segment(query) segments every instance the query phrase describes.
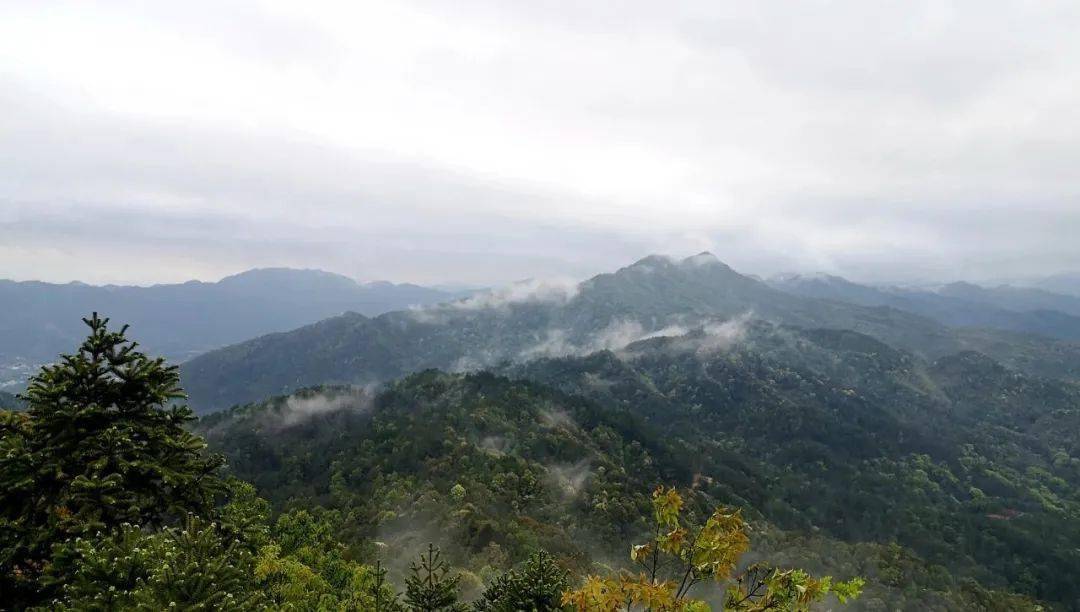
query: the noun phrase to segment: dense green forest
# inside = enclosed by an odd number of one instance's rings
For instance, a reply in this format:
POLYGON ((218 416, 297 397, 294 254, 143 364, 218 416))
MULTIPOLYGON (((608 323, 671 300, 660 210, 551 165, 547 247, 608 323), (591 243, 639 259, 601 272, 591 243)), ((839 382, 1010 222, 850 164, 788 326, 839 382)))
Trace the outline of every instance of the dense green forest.
POLYGON ((1075 546, 1080 539, 1080 460, 1076 459, 1080 418, 1080 388, 1073 384, 1025 376, 1008 370, 983 355, 966 352, 927 363, 854 332, 789 330, 761 324, 744 348, 711 357, 677 346, 678 340, 653 339, 632 348, 633 357, 618 358, 610 353, 581 358, 541 361, 514 368, 520 374, 641 414, 690 460, 696 472, 715 477, 718 500, 752 505, 785 529, 820 531, 848 541, 897 541, 956 574, 1052 600, 1077 602, 1080 595, 1074 576, 1080 575, 1080 559, 1075 546))
POLYGON ((410 610, 612 609, 617 600, 639 609, 800 609, 843 604, 854 610, 1077 609, 1079 465, 1080 386, 1018 373, 977 352, 960 352, 929 361, 861 333, 743 321, 738 344, 720 346, 706 329, 643 339, 618 350, 504 363, 471 375, 426 370, 377 387, 318 386, 195 419, 182 402, 178 369, 143 353, 95 316, 89 337, 75 353, 40 371, 20 400, 25 406, 2 412, 0 547, 5 598, 16 609, 158 609, 172 602, 193 608, 410 610))
MULTIPOLYGON (((77 351, 34 376, 25 394, 28 410, 0 412, 0 582, 5 606, 14 609, 90 610, 161 609, 408 610, 709 610, 710 589, 722 593, 724 608, 734 610, 803 610, 830 597, 844 603, 859 596, 864 580, 839 581, 765 563, 740 564, 749 549, 751 528, 738 509, 709 504, 708 497, 663 486, 616 501, 625 486, 663 477, 644 447, 626 443, 615 428, 606 436, 585 432, 534 440, 525 456, 492 451, 488 461, 461 449, 463 441, 449 426, 439 433, 427 420, 446 413, 452 421, 482 416, 485 388, 533 406, 548 393, 489 375, 467 380, 430 372, 380 397, 381 409, 393 413, 356 461, 384 465, 385 478, 332 475, 330 487, 353 498, 339 508, 322 506, 316 483, 302 506, 275 510, 258 489, 225 473, 223 456, 207 451, 204 441, 186 427, 194 419, 189 409, 174 402, 182 398, 177 369, 136 350, 136 346, 96 315, 86 321, 92 333, 77 351), (612 452, 612 511, 623 520, 590 523, 559 534, 530 518, 527 505, 553 512, 552 500, 571 503, 579 477, 570 473, 555 482, 529 466, 532 453, 554 460, 596 452, 612 452), (343 527, 407 521, 454 529, 458 546, 444 549, 429 541, 401 577, 402 592, 395 589, 379 557, 402 559, 406 537, 379 544, 343 527), (601 551, 608 536, 635 537, 628 561, 600 568, 573 554, 589 553, 586 537, 601 551), (367 516, 366 498, 403 501, 411 496, 412 514, 367 516), (479 576, 459 567, 473 562, 480 551, 488 562, 479 576), (485 502, 480 474, 487 467, 490 487, 485 502), (636 465, 645 471, 631 479, 627 471, 636 465), (582 539, 564 540, 571 531, 582 539)), ((367 398, 351 390, 336 397, 301 397, 275 412, 248 410, 249 423, 275 430, 306 426, 305 418, 367 415, 368 410, 327 410, 323 402, 342 399, 364 406, 367 398)), ((492 432, 536 420, 549 430, 571 432, 558 418, 526 409, 513 416, 492 406, 492 432)), ((284 489, 296 477, 315 477, 284 468, 268 477, 284 489)), ((631 419, 610 424, 642 436, 631 419)), ((540 514, 551 525, 565 521, 558 513, 540 514)), ((255 453, 249 466, 272 459, 255 453)), ((605 427, 605 415, 596 413, 596 427, 605 427)))
POLYGON ((807 555, 828 572, 865 575, 869 581, 863 607, 879 601, 916 609, 969 607, 955 602, 978 589, 1007 590, 1074 608, 1080 571, 1078 510, 1080 390, 1075 384, 1019 374, 978 353, 962 352, 929 362, 852 331, 800 329, 754 321, 737 348, 707 351, 709 337, 701 331, 674 338, 649 338, 618 351, 502 365, 500 374, 453 375, 430 371, 407 377, 376 396, 347 387, 319 388, 205 417, 199 427, 229 459, 232 470, 269 493, 275 507, 302 507, 313 501, 344 513, 350 543, 394 541, 430 531, 449 539, 460 556, 455 561, 482 575, 492 541, 499 552, 519 561, 540 524, 543 546, 587 566, 598 543, 622 541, 640 529, 645 499, 631 495, 660 480, 688 487, 710 503, 744 508, 763 544, 779 554, 807 555), (897 558, 923 568, 890 584, 897 558), (863 546, 859 559, 884 566, 847 566, 851 546, 863 546), (447 492, 461 484, 468 505, 461 509, 447 492), (808 533, 822 557, 804 549, 808 533))

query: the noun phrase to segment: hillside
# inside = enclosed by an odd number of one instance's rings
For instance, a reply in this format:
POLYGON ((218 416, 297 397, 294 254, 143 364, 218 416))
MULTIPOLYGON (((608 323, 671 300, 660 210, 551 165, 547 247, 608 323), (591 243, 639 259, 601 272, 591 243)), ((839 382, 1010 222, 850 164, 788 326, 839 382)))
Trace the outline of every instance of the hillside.
MULTIPOLYGON (((853 332, 795 330, 763 326, 749 332, 745 343, 729 354, 704 354, 692 338, 657 338, 633 345, 622 353, 541 361, 512 367, 510 372, 636 412, 682 445, 697 473, 715 476, 726 495, 759 508, 767 518, 784 528, 825 533, 844 540, 898 541, 933 562, 992 584, 1022 584, 1030 571, 1046 577, 1067 566, 1064 576, 1080 573, 1080 560, 1073 547, 1079 539, 1080 467, 1080 387, 1018 374, 977 353, 964 353, 928 363, 853 332)), ((1057 581, 1039 596, 1072 603, 1080 594, 1071 580, 1057 581)))
MULTIPOLYGON (((744 355, 717 356, 705 365, 737 398, 707 397, 704 392, 709 380, 664 367, 681 384, 654 374, 645 356, 628 363, 602 352, 591 357, 538 361, 517 374, 553 379, 590 393, 589 398, 484 373, 467 376, 425 372, 406 378, 377 395, 346 388, 319 388, 204 417, 198 427, 214 449, 224 452, 234 473, 254 483, 278 508, 325 506, 340 516, 341 537, 361 555, 373 554, 372 539, 394 551, 432 540, 455 552, 454 564, 476 574, 521 559, 532 546, 541 546, 583 571, 622 556, 622 543, 642 533, 650 483, 667 482, 694 489, 696 508, 728 503, 743 507, 755 526, 754 547, 769 559, 809 562, 815 570, 868 576, 869 587, 854 609, 939 610, 977 607, 973 600, 990 596, 965 578, 975 578, 987 585, 1026 590, 1027 584, 972 553, 990 545, 1009 528, 984 517, 1002 503, 994 491, 979 509, 948 501, 953 489, 926 496, 942 480, 941 456, 915 453, 947 442, 930 439, 889 406, 846 395, 836 380, 794 382, 795 373, 769 362, 747 363, 744 355), (962 509, 961 522, 980 522, 988 530, 980 542, 951 542, 953 557, 944 554, 941 538, 951 538, 953 524, 934 521, 962 509), (897 488, 885 484, 898 468, 924 475, 897 488), (791 418, 796 402, 817 396, 801 418, 791 418), (855 504, 851 524, 836 519, 843 504, 855 504), (854 475, 858 488, 840 482, 841 475, 854 475), (880 442, 907 436, 909 440, 878 447, 880 442), (459 484, 461 496, 449 494, 459 484)), ((1070 597, 1068 581, 1045 577, 1043 596, 1070 597)), ((1018 546, 1019 560, 1041 567, 1038 553, 1018 546)), ((1046 556, 1069 554, 1055 540, 1046 556)))
POLYGON ((84 328, 80 319, 96 311, 129 324, 147 349, 177 362, 215 348, 271 332, 288 330, 348 311, 373 315, 418 304, 430 304, 458 297, 451 293, 405 284, 380 283, 360 284, 343 276, 315 270, 263 269, 249 271, 211 283, 199 282, 145 287, 125 286, 92 286, 80 283, 56 284, 0 280, 0 302, 6 305, 0 320, 0 381, 23 378, 34 369, 26 366, 50 361, 80 340, 84 328))
POLYGON ((956 330, 928 318, 885 306, 870 307, 790 294, 740 274, 707 253, 679 261, 653 255, 613 273, 603 274, 573 286, 528 283, 442 305, 383 314, 373 318, 350 313, 286 333, 265 336, 202 355, 184 365, 183 378, 193 406, 203 413, 317 384, 372 384, 428 368, 469 370, 545 356, 572 355, 617 348, 649 336, 682 334, 689 328, 706 324, 726 334, 722 323, 759 319, 807 328, 850 329, 931 359, 967 349, 985 352, 1013 368, 1044 375, 1080 380, 1080 345, 1043 339, 1035 336, 988 330, 956 330))

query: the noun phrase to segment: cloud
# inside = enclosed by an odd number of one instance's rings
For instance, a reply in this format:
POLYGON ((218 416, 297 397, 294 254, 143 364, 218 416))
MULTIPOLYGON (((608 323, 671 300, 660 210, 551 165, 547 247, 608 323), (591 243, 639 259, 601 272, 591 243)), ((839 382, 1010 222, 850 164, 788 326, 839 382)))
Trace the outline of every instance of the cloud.
MULTIPOLYGON (((754 319, 754 313, 750 311, 726 320, 717 320, 707 319, 670 326, 652 333, 642 335, 637 341, 660 337, 671 338, 663 345, 669 350, 682 352, 687 351, 695 352, 699 357, 708 357, 714 354, 727 351, 746 339, 750 324, 754 319)), ((627 349, 632 356, 635 351, 633 347, 627 349)))
POLYGON ((587 353, 602 350, 616 350, 644 337, 646 333, 641 323, 635 320, 621 319, 614 321, 591 337, 588 343, 579 350, 587 353))
POLYGON ((530 276, 589 276, 655 251, 682 255, 709 249, 737 269, 758 273, 823 270, 863 280, 973 280, 1080 268, 1080 248, 1070 230, 1080 224, 1080 126, 1078 78, 1080 8, 1070 2, 865 3, 855 0, 799 5, 696 0, 671 6, 639 1, 583 5, 473 0, 453 4, 416 0, 408 2, 307 2, 298 4, 196 1, 166 7, 137 3, 6 3, 0 6, 0 227, 7 277, 137 282, 212 279, 246 267, 276 265, 325 268, 355 277, 490 285, 530 276))
POLYGON ((585 355, 604 350, 617 351, 635 342, 658 337, 682 336, 688 332, 689 328, 680 324, 674 324, 653 330, 647 330, 638 320, 621 318, 610 321, 606 326, 578 342, 572 341, 568 330, 556 328, 546 330, 544 339, 518 352, 518 359, 523 360, 544 357, 559 357, 575 355, 585 355))
POLYGON ((345 391, 340 391, 310 394, 303 392, 289 396, 285 401, 284 405, 275 416, 274 425, 280 428, 292 427, 302 423, 314 417, 344 410, 356 412, 365 412, 371 409, 373 397, 368 389, 356 387, 345 391))
POLYGON ((479 448, 497 456, 500 456, 506 453, 510 447, 510 443, 504 436, 487 436, 482 438, 478 444, 479 448))
POLYGON ((522 360, 545 357, 559 357, 581 353, 581 348, 572 343, 568 338, 568 331, 561 329, 550 329, 545 332, 545 338, 539 342, 520 351, 517 357, 522 360))
POLYGON ((698 343, 697 349, 698 355, 706 355, 726 351, 744 339, 748 329, 748 325, 753 318, 753 312, 747 312, 723 322, 715 322, 709 323, 702 327, 703 336, 698 343))
POLYGON ((561 409, 554 408, 550 409, 545 409, 540 412, 539 417, 541 423, 545 428, 552 429, 562 428, 572 430, 577 429, 577 425, 573 418, 569 413, 561 409))
MULTIPOLYGON (((504 313, 517 304, 549 304, 564 305, 580 292, 579 282, 573 280, 556 278, 542 280, 530 279, 517 282, 493 289, 480 291, 460 300, 438 304, 413 306, 409 310, 410 317, 417 322, 428 324, 443 324, 458 316, 486 310, 504 313)), ((473 362, 490 363, 475 356, 467 356, 462 363, 461 370, 468 369, 473 362)))
POLYGON ((594 473, 591 467, 591 463, 587 458, 572 464, 559 464, 547 466, 547 479, 550 486, 565 500, 569 501, 577 498, 582 492, 594 473))
POLYGON ((544 303, 565 304, 579 293, 579 282, 571 279, 529 279, 517 282, 495 289, 479 292, 462 300, 441 305, 442 309, 470 310, 503 309, 515 304, 528 303, 544 303))

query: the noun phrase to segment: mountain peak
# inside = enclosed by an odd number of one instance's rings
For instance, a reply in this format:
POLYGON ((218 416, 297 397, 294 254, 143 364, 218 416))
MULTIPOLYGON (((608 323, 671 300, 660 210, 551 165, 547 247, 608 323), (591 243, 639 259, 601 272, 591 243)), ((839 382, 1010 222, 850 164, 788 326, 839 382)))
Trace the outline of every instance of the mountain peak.
POLYGON ((270 279, 294 279, 301 278, 347 280, 354 283, 356 282, 342 275, 317 269, 308 269, 281 267, 266 267, 246 270, 223 278, 219 282, 226 283, 270 279))
POLYGON ((710 252, 704 251, 695 255, 679 260, 669 256, 655 254, 646 256, 624 269, 650 272, 662 270, 716 266, 728 267, 710 252))
POLYGON ((787 272, 776 274, 769 278, 768 283, 776 285, 796 285, 816 283, 838 285, 851 286, 857 284, 840 276, 823 272, 799 273, 801 272, 787 272))
POLYGON ((673 260, 668 256, 656 254, 651 254, 635 262, 625 269, 642 269, 649 271, 659 268, 667 268, 673 266, 673 260))
POLYGON ((359 288, 359 283, 343 275, 315 269, 303 269, 276 267, 274 268, 256 268, 223 278, 217 285, 232 290, 256 290, 273 292, 298 289, 307 291, 328 290, 354 290, 359 288))
POLYGON ((708 251, 704 251, 697 254, 683 259, 680 263, 685 266, 703 266, 720 265, 722 263, 715 255, 708 251))

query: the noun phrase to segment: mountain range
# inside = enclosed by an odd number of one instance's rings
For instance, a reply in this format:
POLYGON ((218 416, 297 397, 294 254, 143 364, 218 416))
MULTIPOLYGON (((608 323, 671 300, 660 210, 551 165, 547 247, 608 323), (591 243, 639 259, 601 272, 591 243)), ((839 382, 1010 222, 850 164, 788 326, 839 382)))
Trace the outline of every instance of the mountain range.
MULTIPOLYGON (((621 567, 627 544, 647 528, 650 488, 661 482, 684 489, 698 511, 720 505, 739 508, 752 526, 753 550, 767 561, 867 580, 856 610, 1080 610, 1080 376, 1080 345, 1073 340, 1078 298, 1037 289, 956 284, 921 290, 860 285, 838 277, 778 277, 767 281, 741 274, 707 253, 683 259, 653 256, 579 283, 531 281, 434 303, 417 303, 383 312, 344 312, 291 330, 270 333, 203 353, 181 364, 182 383, 201 418, 192 426, 227 460, 230 473, 253 483, 277 512, 298 508, 329 520, 350 555, 368 560, 436 541, 467 584, 485 585, 495 568, 506 568, 541 547, 581 574, 621 567)), ((280 285, 247 306, 284 309, 290 299, 280 285)), ((317 283, 308 293, 330 294, 317 283)))
POLYGON ((21 380, 39 363, 49 362, 78 343, 86 330, 79 319, 97 311, 129 325, 146 349, 176 362, 206 351, 268 333, 288 330, 348 311, 376 315, 383 312, 454 299, 464 294, 405 284, 378 282, 362 284, 343 276, 321 271, 274 268, 250 270, 215 282, 193 282, 148 286, 93 286, 81 283, 57 284, 0 280, 0 302, 6 306, 0 320, 0 384, 21 380))
POLYGON ((261 337, 201 355, 183 365, 182 374, 194 408, 206 412, 318 384, 375 384, 428 368, 467 371, 539 357, 587 354, 601 349, 615 349, 651 336, 680 336, 697 329, 723 337, 745 320, 765 320, 806 329, 845 329, 868 335, 890 346, 930 360, 967 350, 981 351, 1013 369, 1035 375, 1080 380, 1080 344, 1011 329, 953 327, 923 313, 886 304, 859 303, 852 298, 822 297, 778 287, 738 273, 707 252, 681 260, 652 255, 624 268, 571 285, 529 282, 432 306, 389 312, 373 317, 351 312, 295 330, 261 337))
POLYGON ((841 301, 871 307, 886 306, 926 316, 946 325, 957 327, 980 327, 1025 332, 1072 341, 1080 340, 1080 297, 1052 293, 1041 289, 1006 286, 987 288, 964 282, 948 284, 933 291, 886 287, 882 288, 857 284, 840 277, 827 275, 806 276, 798 275, 783 275, 768 280, 771 286, 801 296, 841 301))

